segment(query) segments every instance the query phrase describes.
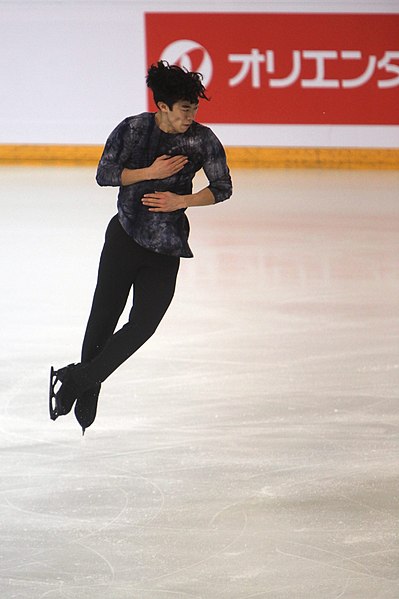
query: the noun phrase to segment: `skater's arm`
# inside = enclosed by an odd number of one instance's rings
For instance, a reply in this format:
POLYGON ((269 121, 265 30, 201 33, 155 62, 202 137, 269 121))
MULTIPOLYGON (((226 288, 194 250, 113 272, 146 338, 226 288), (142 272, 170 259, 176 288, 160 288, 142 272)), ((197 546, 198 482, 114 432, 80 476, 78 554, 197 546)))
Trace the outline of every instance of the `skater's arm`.
POLYGON ((138 169, 132 169, 126 168, 122 170, 121 177, 121 185, 124 186, 147 180, 159 180, 170 177, 180 171, 188 161, 187 157, 180 155, 171 157, 167 155, 163 155, 156 158, 154 162, 149 167, 138 169))
POLYGON ((213 195, 216 203, 226 200, 232 195, 232 183, 229 169, 227 164, 226 155, 224 148, 220 141, 211 129, 207 128, 204 146, 205 152, 205 159, 203 165, 204 172, 209 182, 208 188, 213 195))
POLYGON ((101 186, 121 186, 121 174, 128 159, 134 142, 132 130, 129 123, 130 119, 128 117, 118 125, 111 133, 107 140, 97 169, 96 178, 97 183, 101 186))
POLYGON ((143 204, 148 207, 150 212, 172 212, 180 209, 184 209, 190 207, 211 205, 215 203, 215 197, 208 187, 193 194, 180 195, 170 192, 157 192, 145 194, 142 200, 143 204))

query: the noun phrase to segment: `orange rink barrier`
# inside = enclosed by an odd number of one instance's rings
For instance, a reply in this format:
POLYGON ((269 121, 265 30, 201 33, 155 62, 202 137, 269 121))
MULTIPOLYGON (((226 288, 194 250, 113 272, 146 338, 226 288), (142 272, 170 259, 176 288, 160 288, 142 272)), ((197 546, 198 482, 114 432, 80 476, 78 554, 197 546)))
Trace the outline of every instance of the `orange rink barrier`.
MULTIPOLYGON (((226 147, 229 165, 234 168, 314 168, 359 169, 399 169, 399 149, 361 148, 298 148, 294 147, 284 148, 248 147, 226 147)), ((30 165, 47 166, 51 165, 80 166, 96 165, 101 155, 103 146, 91 145, 44 145, 34 144, 24 145, 6 144, 0 146, 0 165, 30 165)))

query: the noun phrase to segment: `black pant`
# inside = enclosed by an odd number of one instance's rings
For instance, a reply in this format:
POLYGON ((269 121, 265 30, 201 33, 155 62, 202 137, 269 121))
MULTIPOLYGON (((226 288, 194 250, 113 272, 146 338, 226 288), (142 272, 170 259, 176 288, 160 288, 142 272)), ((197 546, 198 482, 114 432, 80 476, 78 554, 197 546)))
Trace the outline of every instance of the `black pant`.
POLYGON ((97 284, 82 348, 82 359, 87 380, 102 382, 141 346, 149 339, 162 319, 173 298, 180 259, 176 257, 159 254, 143 248, 125 233, 116 215, 109 223, 105 237, 105 241, 100 260, 97 284), (132 285, 134 291, 133 306, 130 312, 128 323, 115 333, 115 328, 126 304, 132 285))

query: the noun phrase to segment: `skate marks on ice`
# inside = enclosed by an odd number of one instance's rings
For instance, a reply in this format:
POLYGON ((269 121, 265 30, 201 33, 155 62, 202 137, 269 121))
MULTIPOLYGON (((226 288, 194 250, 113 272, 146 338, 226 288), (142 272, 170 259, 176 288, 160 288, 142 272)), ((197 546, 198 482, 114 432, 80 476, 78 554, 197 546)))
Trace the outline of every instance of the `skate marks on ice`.
MULTIPOLYGON (((185 567, 166 571, 160 576, 147 576, 145 588, 131 581, 131 563, 129 559, 130 568, 125 568, 128 579, 123 586, 120 581, 123 576, 120 571, 115 581, 115 570, 119 570, 101 546, 107 546, 108 531, 129 527, 129 537, 124 532, 118 540, 112 538, 112 545, 134 545, 141 540, 144 528, 161 515, 164 499, 161 489, 147 477, 138 477, 133 474, 114 474, 112 501, 116 503, 115 498, 125 496, 125 503, 116 514, 101 526, 92 527, 96 519, 96 510, 90 507, 80 489, 69 483, 69 493, 74 496, 75 507, 58 503, 58 508, 51 511, 28 510, 20 506, 25 503, 20 497, 12 502, 6 493, 6 504, 19 512, 19 516, 28 518, 31 523, 35 521, 40 528, 46 528, 46 536, 49 537, 50 519, 55 527, 74 529, 74 535, 58 532, 63 536, 62 543, 53 540, 53 546, 32 553, 33 537, 29 557, 22 552, 14 565, 16 577, 10 584, 22 589, 26 584, 31 590, 48 586, 52 573, 57 571, 57 564, 63 563, 63 569, 56 577, 60 582, 53 581, 53 588, 43 592, 42 596, 67 597, 72 596, 85 597, 98 592, 103 597, 123 596, 125 591, 142 596, 179 596, 200 596, 192 593, 175 593, 150 586, 158 581, 185 572, 204 564, 210 559, 215 558, 235 543, 239 535, 235 536, 227 545, 216 549, 220 541, 218 534, 211 555, 207 554, 194 563, 188 562, 185 567), (159 495, 159 507, 150 517, 146 514, 143 522, 132 522, 132 511, 137 512, 139 502, 137 498, 126 495, 126 479, 131 479, 136 489, 140 478, 147 487, 149 483, 159 495), (38 579, 25 577, 30 568, 48 579, 40 585, 38 579), (87 526, 90 525, 90 532, 83 532, 84 523, 76 508, 77 503, 83 503, 80 509, 81 514, 85 513, 87 526), (17 576, 20 570, 24 570, 24 577, 17 576), (68 560, 63 559, 64 554, 68 555, 68 560), (47 521, 40 523, 42 517, 47 521), (85 575, 86 569, 91 575, 85 575)), ((86 481, 85 487, 91 501, 96 507, 107 504, 107 497, 104 487, 93 486, 86 481)), ((181 529, 171 526, 157 526, 156 521, 150 534, 155 537, 182 534, 181 529)), ((56 491, 48 499, 48 503, 56 502, 59 495, 56 491)), ((161 558, 168 548, 162 543, 161 558)), ((9 563, 9 568, 14 564, 9 563)), ((139 566, 133 563, 133 567, 139 566)))

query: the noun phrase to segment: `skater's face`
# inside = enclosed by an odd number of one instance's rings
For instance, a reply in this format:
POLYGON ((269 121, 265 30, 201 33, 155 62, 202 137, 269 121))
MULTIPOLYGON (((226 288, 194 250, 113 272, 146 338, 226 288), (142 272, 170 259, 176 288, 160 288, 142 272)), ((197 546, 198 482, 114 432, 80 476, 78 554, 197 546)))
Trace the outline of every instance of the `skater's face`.
POLYGON ((191 103, 184 100, 174 103, 171 110, 165 102, 158 102, 158 114, 157 123, 161 130, 168 133, 183 133, 187 131, 194 119, 198 109, 198 103, 191 103))

